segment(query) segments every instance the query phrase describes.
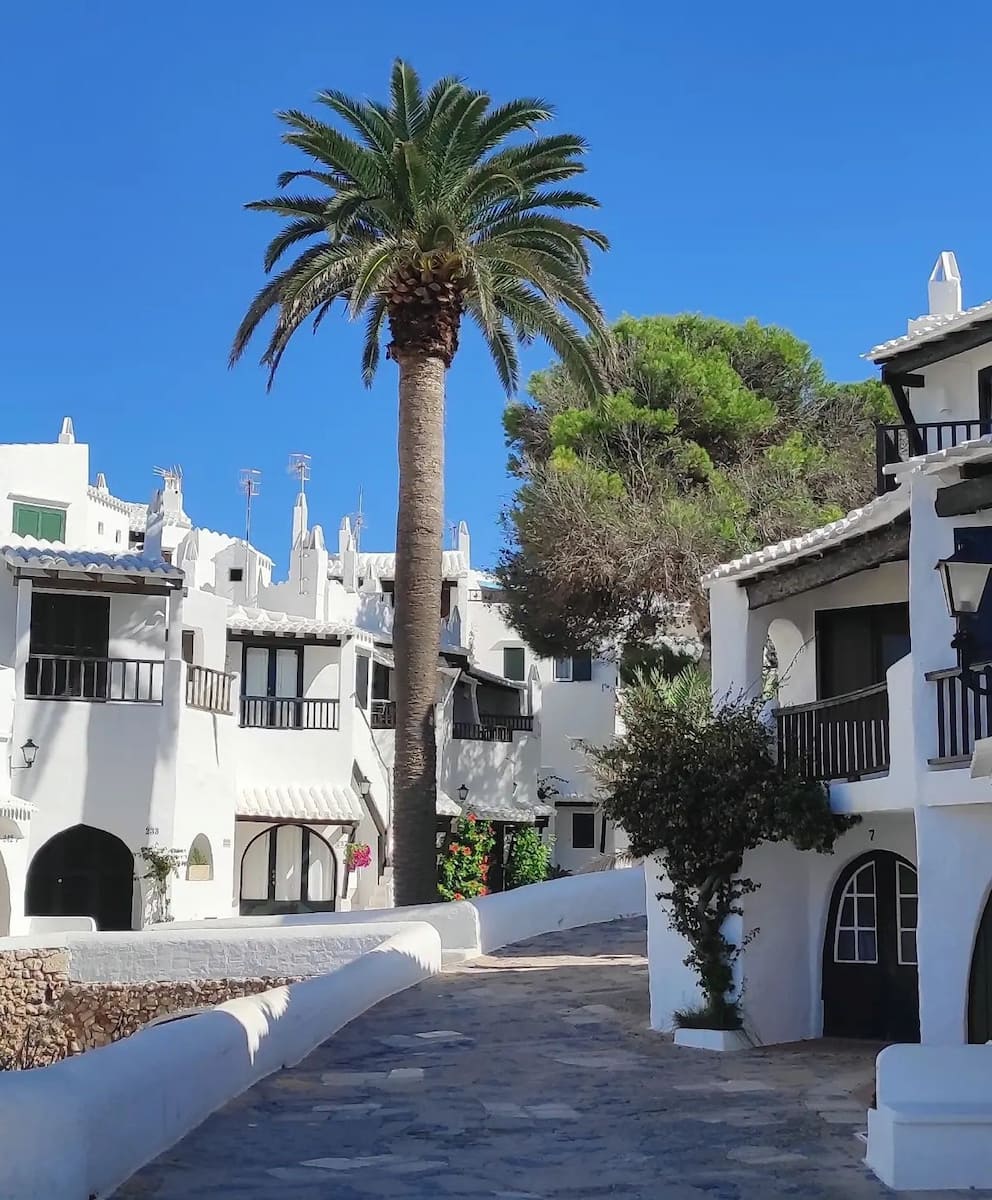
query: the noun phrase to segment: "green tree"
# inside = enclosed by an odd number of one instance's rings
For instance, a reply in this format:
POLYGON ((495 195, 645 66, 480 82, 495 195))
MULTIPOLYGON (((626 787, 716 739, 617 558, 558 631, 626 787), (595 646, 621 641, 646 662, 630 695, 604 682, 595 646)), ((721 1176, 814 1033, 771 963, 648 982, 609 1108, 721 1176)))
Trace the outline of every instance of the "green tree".
POLYGON ((285 191, 246 206, 285 219, 264 255, 265 272, 271 272, 290 250, 295 257, 256 294, 237 332, 230 357, 234 364, 268 315, 276 316, 261 360, 272 378, 293 335, 311 316, 316 329, 337 301, 347 318, 364 320, 363 380, 369 385, 379 364, 381 343, 389 327, 386 353, 399 371, 399 478, 394 639, 396 653, 395 856, 397 901, 404 905, 434 899, 435 751, 433 716, 438 655, 443 523, 443 427, 446 373, 457 350, 463 317, 471 318, 485 340, 504 389, 511 394, 519 382, 516 344, 541 337, 553 348, 579 392, 591 399, 600 391, 599 364, 589 344, 566 314, 573 313, 596 335, 604 333, 602 314, 587 284, 590 247, 606 248, 605 236, 567 218, 569 213, 597 206, 592 196, 560 185, 584 173, 585 141, 571 134, 540 135, 536 130, 553 115, 545 101, 523 97, 493 108, 489 95, 444 77, 425 92, 413 68, 399 60, 393 66, 388 103, 365 101, 331 89, 318 93, 317 102, 335 124, 297 109, 280 113, 284 141, 307 156, 308 165, 279 175, 279 189, 307 180, 308 192, 285 191))
POLYGON ((505 872, 505 883, 507 890, 543 881, 547 878, 550 862, 551 846, 543 841, 540 834, 533 825, 519 827, 513 836, 505 872))
POLYGON ((741 873, 746 853, 764 842, 790 842, 801 850, 831 851, 837 835, 859 818, 832 816, 824 786, 783 770, 776 761, 771 734, 760 718, 760 701, 728 703, 712 708, 706 681, 686 671, 674 681, 648 676, 623 691, 619 700, 624 734, 606 747, 587 749, 604 792, 604 812, 627 831, 634 857, 662 856, 666 876, 659 897, 668 903, 671 927, 690 943, 686 964, 696 971, 706 1002, 701 1022, 715 1028, 737 1028, 741 1017, 732 988, 734 960, 739 952, 722 934, 728 916, 740 912, 740 899, 759 886, 741 873))
POLYGON ((602 363, 607 395, 600 404, 587 401, 558 366, 531 377, 528 400, 509 405, 505 419, 512 471, 520 482, 507 519, 508 545, 498 569, 513 623, 538 653, 553 654, 594 647, 603 639, 636 645, 686 621, 686 608, 702 632, 708 618, 698 577, 716 563, 833 520, 873 495, 873 430, 876 419, 895 419, 889 394, 880 383, 831 384, 808 346, 786 331, 750 321, 737 325, 695 315, 672 317, 623 318, 615 327, 614 352, 602 363))

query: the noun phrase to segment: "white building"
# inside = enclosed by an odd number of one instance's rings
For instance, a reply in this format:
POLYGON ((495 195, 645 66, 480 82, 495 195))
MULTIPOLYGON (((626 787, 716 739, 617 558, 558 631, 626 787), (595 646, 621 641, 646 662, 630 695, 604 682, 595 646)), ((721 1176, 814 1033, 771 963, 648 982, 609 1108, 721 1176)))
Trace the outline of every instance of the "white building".
MULTIPOLYGON (((303 492, 293 508, 289 577, 274 583, 272 560, 240 538, 196 527, 184 510, 180 471, 168 471, 150 507, 113 496, 102 473, 91 486, 89 455, 67 419, 55 444, 0 446, 0 741, 6 742, 0 797, 0 934, 26 931, 33 919, 89 915, 103 928, 131 928, 155 916, 142 848, 174 849, 185 863, 170 884, 171 915, 180 918, 373 907, 390 903, 391 775, 395 718, 391 697, 394 555, 361 553, 346 519, 331 550, 319 526, 311 526, 303 492), (349 868, 347 846, 369 844, 373 863, 360 872, 349 868)), ((498 821, 500 850, 508 849, 505 833, 522 823, 557 826, 559 863, 573 867, 614 847, 582 770, 578 739, 604 739, 614 731, 615 677, 609 663, 534 661, 503 622, 491 582, 471 567, 468 530, 461 525, 455 550, 445 551, 437 712, 440 831, 464 810, 498 821), (543 779, 561 779, 545 804, 543 779)))
MULTIPOLYGON (((987 590, 976 614, 956 621, 949 611, 938 563, 953 556, 992 563, 992 302, 962 312, 960 280, 952 254, 944 254, 930 277, 930 313, 910 322, 908 332, 869 351, 899 405, 901 424, 879 429, 879 497, 838 522, 719 567, 705 578, 711 609, 713 681, 716 697, 758 692, 766 646, 773 645, 780 675, 775 716, 780 755, 809 776, 826 781, 834 811, 861 814, 862 821, 839 839, 833 856, 805 855, 785 846, 763 846, 745 861, 744 872, 763 886, 744 900, 743 929, 760 930, 739 958, 746 1029, 762 1044, 831 1035, 946 1045, 992 1040, 992 783, 970 771, 975 742, 992 734, 992 696, 985 694, 992 671, 980 666, 972 676, 961 668, 992 659, 992 589, 987 590), (955 637, 966 626, 974 640, 959 659, 955 637)), ((652 1023, 661 1029, 695 990, 657 904, 651 925, 652 1023)))

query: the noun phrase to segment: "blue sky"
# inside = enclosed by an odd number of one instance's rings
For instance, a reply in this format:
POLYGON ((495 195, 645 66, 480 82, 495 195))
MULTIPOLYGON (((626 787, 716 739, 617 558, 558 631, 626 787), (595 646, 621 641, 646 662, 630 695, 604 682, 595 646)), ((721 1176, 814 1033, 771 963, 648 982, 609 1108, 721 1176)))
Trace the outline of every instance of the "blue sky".
MULTIPOLYGON (((313 455, 312 512, 331 531, 364 488, 367 549, 391 547, 395 520, 395 377, 388 363, 371 393, 360 385, 358 329, 330 321, 287 354, 272 394, 252 359, 230 373, 225 363, 232 332, 261 280, 261 252, 277 221, 241 210, 244 201, 272 193, 276 173, 298 161, 279 141, 275 109, 306 106, 319 86, 381 96, 395 55, 410 59, 425 79, 456 72, 500 99, 541 94, 557 105, 560 127, 584 134, 591 143, 589 189, 600 196, 613 250, 596 263, 594 283, 609 316, 688 310, 781 323, 809 341, 836 379, 868 375, 858 355, 874 342, 903 332, 906 317, 925 309, 925 277, 941 248, 957 251, 968 305, 992 297, 992 252, 987 215, 992 182, 987 125, 987 57, 992 11, 978 0, 911 13, 904 0, 798 5, 792 0, 673 5, 641 0, 590 8, 561 0, 361 5, 300 0, 286 7, 254 0, 179 0, 157 6, 102 0, 38 0, 6 8, 0 46, 2 285, 0 296, 0 441, 50 440, 67 412, 117 494, 144 500, 153 487, 152 465, 182 464, 189 511, 198 523, 237 531, 242 521, 237 469, 258 466, 264 482, 253 520, 255 539, 284 564, 294 486, 285 468, 292 450, 313 455)), ((500 389, 473 334, 468 334, 449 381, 447 513, 470 523, 476 560, 491 563, 499 546, 498 513, 511 491, 504 470, 500 389)), ((548 352, 536 347, 524 359, 528 370, 546 364, 548 352)))

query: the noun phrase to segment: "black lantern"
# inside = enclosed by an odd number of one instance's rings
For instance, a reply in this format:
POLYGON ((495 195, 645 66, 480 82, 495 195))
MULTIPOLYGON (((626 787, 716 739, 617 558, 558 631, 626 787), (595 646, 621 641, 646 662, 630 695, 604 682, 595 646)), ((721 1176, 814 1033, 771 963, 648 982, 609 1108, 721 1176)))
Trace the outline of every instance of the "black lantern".
POLYGON ((38 747, 30 737, 21 747, 21 751, 24 761, 24 765, 26 769, 32 768, 36 759, 38 751, 38 747))
POLYGON ((992 569, 992 529, 977 528, 955 531, 955 550, 951 556, 938 562, 935 567, 940 573, 948 610, 958 623, 958 629, 951 644, 957 652, 963 683, 970 689, 981 694, 989 694, 989 688, 983 684, 975 670, 976 644, 972 621, 980 611, 992 569))
POLYGON ((467 799, 469 792, 469 788, 464 782, 458 789, 458 794, 461 804, 464 805, 467 799))
POLYGON ((370 794, 371 788, 371 781, 367 778, 362 778, 358 783, 358 788, 362 797, 367 799, 370 794))

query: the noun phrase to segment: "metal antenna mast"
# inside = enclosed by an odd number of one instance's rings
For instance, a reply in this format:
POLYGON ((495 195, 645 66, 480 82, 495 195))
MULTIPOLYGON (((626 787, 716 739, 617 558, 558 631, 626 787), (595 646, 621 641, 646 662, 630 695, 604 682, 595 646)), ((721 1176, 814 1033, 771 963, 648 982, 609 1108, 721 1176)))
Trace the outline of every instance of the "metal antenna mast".
POLYGON ((245 496, 246 507, 245 544, 245 575, 246 595, 250 600, 249 583, 249 570, 251 515, 253 498, 259 494, 261 483, 261 470, 254 468, 243 468, 239 473, 239 489, 245 496))
POLYGON ((360 545, 361 533, 365 523, 363 508, 364 489, 361 486, 359 490, 357 512, 353 514, 353 530, 356 552, 360 551, 360 545))
MULTIPOLYGON (((294 451, 290 456, 288 467, 288 472, 296 476, 299 482, 300 493, 305 495, 305 486, 311 475, 311 455, 294 451)), ((299 593, 304 596, 306 592, 305 580, 306 539, 302 538, 299 549, 300 573, 299 593)))

